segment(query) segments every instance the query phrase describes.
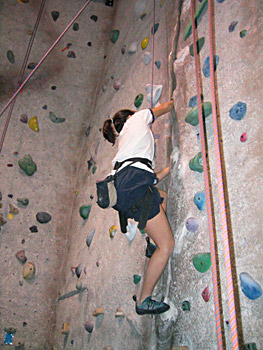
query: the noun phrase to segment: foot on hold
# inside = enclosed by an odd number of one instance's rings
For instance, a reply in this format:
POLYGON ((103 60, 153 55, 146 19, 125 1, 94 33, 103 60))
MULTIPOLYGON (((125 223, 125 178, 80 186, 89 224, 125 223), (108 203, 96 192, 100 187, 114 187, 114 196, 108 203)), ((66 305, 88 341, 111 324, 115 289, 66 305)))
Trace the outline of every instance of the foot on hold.
POLYGON ((137 305, 137 302, 136 305, 136 313, 140 315, 149 314, 160 314, 165 312, 169 310, 170 308, 171 307, 167 304, 163 302, 159 302, 154 300, 149 296, 143 301, 141 305, 137 305))

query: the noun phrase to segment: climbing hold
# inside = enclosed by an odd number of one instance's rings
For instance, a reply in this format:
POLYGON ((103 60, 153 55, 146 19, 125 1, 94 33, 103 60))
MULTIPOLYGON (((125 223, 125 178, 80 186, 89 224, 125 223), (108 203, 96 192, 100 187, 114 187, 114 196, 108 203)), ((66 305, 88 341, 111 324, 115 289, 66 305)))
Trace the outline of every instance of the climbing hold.
POLYGON ((140 229, 141 234, 146 234, 146 231, 144 229, 140 229))
MULTIPOLYGON (((210 65, 209 56, 205 59, 202 69, 203 73, 205 77, 210 77, 210 65)), ((219 57, 216 55, 214 55, 214 70, 215 72, 219 62, 219 57)))
POLYGON ((196 156, 189 161, 189 167, 192 171, 196 171, 200 173, 204 172, 203 171, 202 157, 202 153, 200 152, 198 152, 196 156))
POLYGON ((111 346, 107 345, 108 346, 104 346, 103 349, 104 350, 114 350, 111 346))
POLYGON ((39 132, 39 128, 38 121, 36 116, 35 116, 31 118, 30 118, 28 122, 28 124, 31 130, 36 131, 34 132, 39 132))
POLYGON ((252 342, 254 343, 250 343, 244 344, 244 350, 257 350, 257 348, 256 343, 252 342))
POLYGON ((8 50, 7 53, 7 58, 10 63, 14 64, 15 63, 15 59, 14 54, 11 50, 8 50))
POLYGON ((206 201, 205 203, 205 191, 199 191, 201 192, 197 192, 194 197, 194 202, 197 207, 200 211, 204 209, 206 201))
POLYGON ((63 334, 67 334, 65 335, 69 334, 70 330, 70 324, 68 323, 63 323, 62 325, 61 332, 63 334))
POLYGON ((52 220, 50 219, 52 218, 50 214, 46 212, 38 212, 36 215, 36 220, 40 223, 45 224, 43 223, 47 223, 52 220))
POLYGON ((90 133, 91 129, 90 125, 85 132, 86 137, 88 137, 90 133))
POLYGON ((162 93, 163 86, 161 85, 153 85, 153 87, 152 86, 151 84, 147 84, 145 87, 145 89, 147 93, 147 101, 150 102, 151 102, 151 92, 152 88, 153 88, 153 92, 152 94, 153 98, 152 102, 153 106, 154 107, 160 98, 162 93))
POLYGON ((24 350, 24 342, 23 338, 16 338, 15 336, 14 346, 16 350, 24 350))
POLYGON ((98 16, 94 15, 93 15, 89 18, 95 22, 97 22, 98 18, 98 16))
POLYGON ((97 169, 97 166, 95 164, 92 169, 92 174, 95 174, 97 169))
POLYGON ((205 302, 208 302, 210 298, 211 292, 208 286, 202 291, 202 292, 201 294, 205 302))
POLYGON ((158 31, 159 25, 159 23, 158 23, 154 24, 154 25, 151 29, 151 34, 153 34, 154 32, 154 34, 158 31))
POLYGON ((226 0, 217 0, 218 3, 222 3, 226 0))
POLYGON ((19 210, 11 204, 9 204, 9 214, 17 215, 19 212, 19 210))
POLYGON ((140 94, 136 96, 134 102, 135 107, 138 108, 140 107, 143 101, 144 97, 144 95, 142 94, 140 94))
POLYGON ((38 229, 36 225, 34 225, 29 228, 32 233, 37 233, 38 231, 38 229))
POLYGON ((82 264, 79 264, 76 268, 75 266, 75 271, 77 278, 80 278, 82 271, 82 264))
POLYGON ((89 171, 92 167, 93 166, 96 164, 93 158, 92 157, 87 161, 88 165, 88 169, 89 171))
POLYGON ((249 299, 254 300, 258 298, 262 295, 262 289, 260 285, 247 273, 246 272, 242 272, 239 276, 240 277, 241 287, 242 292, 246 295, 249 299))
POLYGON ((191 307, 190 302, 186 300, 182 302, 182 310, 185 311, 190 311, 191 307))
POLYGON ((23 278, 26 279, 32 279, 34 277, 35 273, 35 264, 32 262, 26 262, 24 266, 23 267, 23 278))
POLYGON ((100 315, 103 315, 104 313, 104 309, 102 308, 96 308, 93 312, 93 316, 96 317, 100 315))
POLYGON ((138 284, 140 282, 141 278, 141 276, 136 274, 134 275, 133 276, 133 280, 134 284, 138 284))
POLYGON ((228 30, 229 28, 229 32, 233 32, 234 31, 236 26, 238 23, 238 21, 233 21, 229 26, 228 30))
POLYGON ((152 53, 149 52, 145 52, 143 56, 143 60, 145 64, 146 65, 147 65, 151 62, 152 58, 152 53))
POLYGON ((95 229, 94 227, 90 232, 88 236, 87 235, 86 243, 89 248, 90 246, 92 241, 96 230, 95 229))
POLYGON ((78 23, 74 23, 72 28, 74 31, 78 31, 79 29, 79 24, 78 23))
POLYGON ((121 85, 120 81, 119 80, 115 80, 117 81, 114 81, 113 86, 114 89, 118 91, 120 89, 121 85))
POLYGON ((89 321, 85 322, 84 326, 87 332, 92 333, 94 326, 93 322, 92 321, 89 321))
POLYGON ((59 12, 57 11, 53 11, 52 10, 51 15, 54 21, 56 21, 57 20, 59 16, 59 12))
POLYGON ((127 232, 126 231, 125 235, 129 241, 130 242, 132 242, 134 239, 136 234, 137 228, 137 223, 129 221, 128 222, 127 228, 126 226, 127 232))
POLYGON ((32 62, 28 64, 27 68, 31 70, 35 69, 35 68, 37 65, 37 63, 33 62, 32 62))
POLYGON ((121 308, 123 307, 118 307, 120 308, 117 308, 115 312, 115 316, 116 318, 120 318, 120 319, 125 317, 125 314, 123 309, 121 308))
POLYGON ((147 237, 145 238, 147 243, 146 252, 146 257, 151 258, 151 257, 156 249, 156 247, 152 242, 151 244, 150 239, 151 238, 147 237))
MULTIPOLYGON (((199 23, 202 17, 207 9, 208 0, 203 0, 201 4, 199 6, 194 16, 195 21, 196 25, 196 27, 199 23)), ((190 20, 185 30, 184 35, 184 40, 185 40, 189 37, 192 32, 192 21, 190 20)))
POLYGON ((79 210, 80 215, 84 220, 88 219, 91 209, 91 205, 87 205, 89 206, 81 206, 79 210))
POLYGON ((137 51, 138 43, 139 42, 134 42, 129 46, 128 51, 129 54, 133 54, 137 51))
POLYGON ((112 43, 116 43, 119 37, 120 31, 118 30, 113 30, 110 34, 110 40, 112 43))
POLYGON ((145 13, 141 14, 140 19, 141 20, 143 21, 146 17, 147 15, 147 13, 143 12, 145 13))
POLYGON ((37 169, 37 167, 29 153, 23 157, 23 158, 18 161, 19 166, 28 176, 32 176, 35 172, 37 169))
MULTIPOLYGON (((195 126, 199 124, 198 106, 196 106, 187 113, 185 117, 185 121, 193 126, 195 126)), ((211 115, 212 111, 212 106, 211 102, 204 102, 203 101, 202 106, 203 115, 205 118, 211 115)))
POLYGON ((90 47, 93 45, 91 44, 93 43, 89 42, 86 44, 90 47))
POLYGON ((29 3, 30 0, 18 0, 18 1, 20 4, 29 3))
POLYGON ((126 45, 123 45, 121 51, 122 55, 124 55, 126 51, 126 45))
POLYGON ((82 290, 82 282, 79 280, 77 280, 76 287, 77 290, 82 290))
POLYGON ((54 123, 61 123, 65 121, 66 120, 65 118, 57 117, 53 112, 49 112, 49 116, 50 120, 54 123))
POLYGON ((203 273, 209 270, 211 266, 211 254, 209 253, 198 253, 200 254, 196 254, 193 258, 193 264, 197 271, 203 273))
POLYGON ((198 229, 198 223, 197 219, 194 218, 194 217, 190 217, 186 220, 185 225, 187 230, 191 232, 196 233, 198 229))
POLYGON ((20 121, 24 123, 27 123, 28 122, 28 118, 26 114, 22 114, 20 117, 20 121))
POLYGON ((149 37, 147 37, 141 41, 141 48, 144 50, 147 46, 149 42, 149 37))
POLYGON ((240 33, 240 37, 243 38, 246 36, 247 32, 247 30, 242 30, 240 33))
POLYGON ((76 58, 76 56, 74 51, 69 51, 67 55, 68 58, 76 58))
POLYGON ((22 250, 18 251, 15 255, 17 259, 23 263, 25 263, 27 260, 27 258, 25 254, 25 250, 22 250))
POLYGON ((247 106, 246 103, 238 101, 240 102, 237 103, 230 109, 229 114, 230 118, 234 120, 238 120, 239 121, 243 119, 245 115, 247 110, 247 106))
POLYGON ((115 237, 117 230, 117 225, 112 225, 109 229, 109 234, 111 239, 113 239, 115 237))
POLYGON ((240 136, 240 141, 243 142, 247 141, 247 133, 246 132, 244 133, 240 136))
POLYGON ((17 202, 25 206, 27 206, 29 204, 29 200, 26 198, 17 198, 17 202))
POLYGON ((147 2, 147 0, 139 0, 135 2, 134 10, 136 18, 140 18, 140 17, 144 12, 147 2))
POLYGON ((161 66, 161 62, 158 60, 159 61, 155 61, 155 64, 159 70, 161 66))
POLYGON ((5 335, 4 344, 11 345, 13 344, 13 339, 14 335, 15 334, 11 333, 6 332, 5 335))
MULTIPOLYGON (((197 96, 197 95, 193 96, 189 99, 189 101, 188 106, 192 108, 196 107, 198 105, 197 96)), ((203 101, 203 97, 201 94, 201 101, 203 101)))
MULTIPOLYGON (((199 53, 203 47, 205 42, 205 38, 203 37, 202 37, 198 40, 197 41, 197 54, 199 54, 199 53)), ((189 48, 190 54, 192 56, 194 56, 194 51, 193 44, 191 44, 189 48)))

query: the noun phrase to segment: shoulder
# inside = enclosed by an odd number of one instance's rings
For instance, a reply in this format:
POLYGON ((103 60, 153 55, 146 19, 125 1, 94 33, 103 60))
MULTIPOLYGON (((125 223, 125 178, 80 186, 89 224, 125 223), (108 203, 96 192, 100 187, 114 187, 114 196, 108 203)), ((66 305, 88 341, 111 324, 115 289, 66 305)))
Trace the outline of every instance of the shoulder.
POLYGON ((154 115, 151 109, 143 109, 135 113, 134 114, 132 117, 137 118, 139 118, 143 120, 148 124, 150 124, 154 122, 154 115))

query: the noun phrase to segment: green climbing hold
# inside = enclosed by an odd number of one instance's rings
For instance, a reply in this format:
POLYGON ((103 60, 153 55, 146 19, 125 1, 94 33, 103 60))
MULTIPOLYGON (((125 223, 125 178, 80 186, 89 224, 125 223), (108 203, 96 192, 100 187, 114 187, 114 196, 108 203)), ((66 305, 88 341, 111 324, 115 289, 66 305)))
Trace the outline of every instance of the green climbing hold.
POLYGON ((257 350, 257 348, 256 343, 252 342, 254 343, 250 343, 244 344, 244 350, 257 350))
POLYGON ((112 43, 116 43, 119 37, 120 31, 118 30, 113 30, 110 34, 110 40, 112 43))
POLYGON ((133 276, 133 280, 134 284, 138 284, 140 282, 141 278, 141 276, 136 274, 134 275, 133 276))
POLYGON ((85 220, 87 220, 89 216, 91 209, 91 205, 87 205, 89 206, 81 206, 79 210, 80 216, 85 220))
MULTIPOLYGON (((203 47, 205 42, 205 38, 203 37, 198 40, 197 41, 197 55, 200 52, 203 47)), ((193 44, 191 44, 189 49, 191 57, 192 56, 194 56, 194 51, 193 44)))
POLYGON ((95 164, 92 169, 92 174, 96 174, 95 173, 97 169, 97 166, 95 164))
POLYGON ((182 302, 182 310, 185 311, 190 311, 191 307, 190 302, 186 300, 182 302))
POLYGON ((134 101, 134 104, 136 108, 139 108, 141 105, 143 101, 144 97, 144 95, 142 94, 138 94, 140 95, 137 95, 134 101))
POLYGON ((49 117, 52 122, 57 123, 61 123, 65 121, 67 119, 58 117, 52 112, 49 112, 49 117))
MULTIPOLYGON (((240 33, 240 37, 243 38, 246 36, 247 32, 247 30, 242 30, 240 33)), ((11 63, 12 63, 12 62, 11 61, 11 63)))
MULTIPOLYGON (((200 21, 202 16, 207 8, 208 0, 203 0, 203 1, 199 6, 194 16, 195 22, 197 26, 200 21)), ((184 35, 184 40, 185 40, 189 37, 192 32, 192 21, 190 20, 185 30, 184 35)))
POLYGON ((17 202, 25 206, 27 206, 29 204, 29 200, 26 198, 17 198, 17 202))
MULTIPOLYGON (((185 121, 193 126, 195 126, 199 124, 198 106, 196 106, 187 113, 185 117, 185 121)), ((205 118, 211 115, 212 111, 212 106, 211 102, 204 102, 203 101, 202 106, 203 115, 205 118)))
POLYGON ((203 171, 202 157, 202 153, 200 151, 196 156, 189 161, 189 166, 191 170, 196 171, 200 173, 204 172, 203 171))
POLYGON ((7 58, 10 63, 14 64, 15 63, 15 59, 14 54, 11 50, 8 50, 7 53, 7 58))
POLYGON ((27 155, 25 155, 24 158, 20 159, 18 162, 20 168, 25 171, 25 173, 29 176, 33 175, 34 173, 37 169, 37 167, 32 158, 29 154, 27 155))
POLYGON ((209 270, 211 266, 211 254, 209 253, 198 253, 200 254, 196 254, 193 258, 193 264, 196 269, 200 272, 203 273, 209 270))

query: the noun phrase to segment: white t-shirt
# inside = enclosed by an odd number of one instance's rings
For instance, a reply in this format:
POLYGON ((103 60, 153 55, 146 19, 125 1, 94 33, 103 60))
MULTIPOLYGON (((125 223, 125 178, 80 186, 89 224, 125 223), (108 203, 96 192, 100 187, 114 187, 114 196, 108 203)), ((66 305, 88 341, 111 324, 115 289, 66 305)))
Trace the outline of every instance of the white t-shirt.
MULTIPOLYGON (((154 115, 150 109, 144 109, 135 113, 131 117, 127 119, 119 135, 118 140, 118 151, 112 162, 113 168, 116 162, 116 161, 121 162, 127 159, 137 157, 149 159, 151 161, 153 161, 154 155, 154 140, 152 132, 150 128, 149 124, 153 123, 154 119, 154 115)), ((131 165, 138 168, 144 169, 148 171, 153 172, 147 165, 137 162, 131 165)), ((118 171, 132 163, 126 161, 118 171)))

